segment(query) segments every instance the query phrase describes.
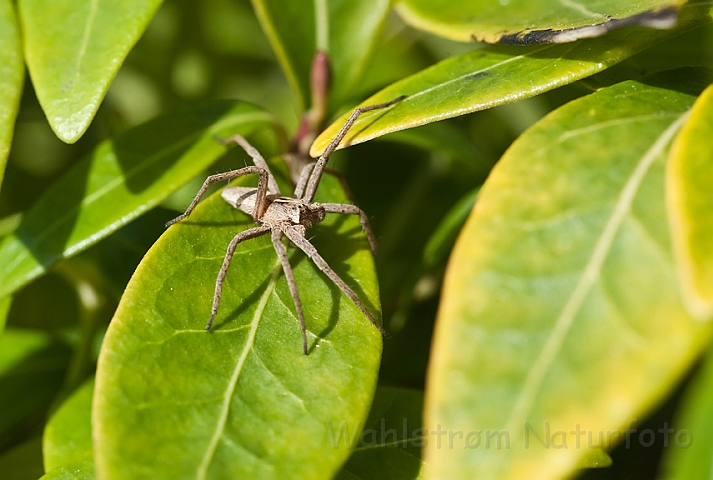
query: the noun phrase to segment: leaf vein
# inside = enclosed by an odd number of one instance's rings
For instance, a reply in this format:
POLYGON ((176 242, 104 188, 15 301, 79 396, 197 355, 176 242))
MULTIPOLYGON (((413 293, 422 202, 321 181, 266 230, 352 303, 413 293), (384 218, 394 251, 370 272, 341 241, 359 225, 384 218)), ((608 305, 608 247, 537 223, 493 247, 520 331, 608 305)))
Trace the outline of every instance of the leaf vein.
POLYGON ((236 390, 238 382, 248 355, 252 351, 256 337, 257 329, 269 298, 274 291, 280 270, 279 263, 273 270, 272 277, 265 291, 260 299, 251 323, 251 329, 248 338, 227 386, 217 425, 197 473, 197 478, 202 480, 206 478, 207 471, 214 456, 219 440, 223 435, 229 412, 232 398, 236 390))
MULTIPOLYGON (((554 327, 528 373, 523 387, 517 398, 505 427, 505 431, 520 431, 515 428, 525 420, 531 412, 549 368, 560 351, 566 337, 580 309, 600 275, 602 266, 618 232, 631 207, 636 194, 645 176, 654 162, 662 153, 690 113, 686 112, 670 125, 656 140, 641 158, 624 186, 613 211, 599 238, 579 280, 556 320, 554 327)), ((499 466, 503 465, 504 455, 499 466)))

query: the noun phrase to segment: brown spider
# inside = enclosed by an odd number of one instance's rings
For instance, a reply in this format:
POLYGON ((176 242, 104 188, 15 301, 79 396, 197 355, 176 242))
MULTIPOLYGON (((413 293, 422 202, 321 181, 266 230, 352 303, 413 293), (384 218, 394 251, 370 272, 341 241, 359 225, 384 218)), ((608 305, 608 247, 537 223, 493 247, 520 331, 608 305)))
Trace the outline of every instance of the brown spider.
POLYGON ((238 243, 270 233, 272 242, 281 262, 296 310, 302 332, 304 354, 308 353, 305 319, 295 280, 282 239, 283 233, 297 247, 303 251, 354 303, 384 336, 388 337, 387 333, 350 287, 333 271, 305 236, 306 230, 315 224, 323 221, 327 213, 336 213, 358 215, 363 229, 367 236, 372 252, 376 252, 376 242, 366 214, 357 206, 349 204, 313 203, 314 196, 330 154, 334 151, 358 117, 364 112, 384 108, 401 101, 404 97, 400 97, 391 101, 359 108, 354 111, 336 136, 316 162, 306 165, 302 170, 296 185, 293 197, 282 196, 279 188, 266 162, 259 152, 240 135, 236 135, 225 141, 239 144, 253 160, 255 165, 219 174, 212 175, 207 178, 185 213, 168 222, 166 227, 185 219, 193 210, 209 186, 216 182, 233 179, 248 174, 259 174, 258 187, 225 187, 220 195, 230 205, 250 215, 259 226, 238 233, 229 244, 223 263, 217 277, 210 318, 205 330, 210 331, 217 313, 225 277, 238 243))

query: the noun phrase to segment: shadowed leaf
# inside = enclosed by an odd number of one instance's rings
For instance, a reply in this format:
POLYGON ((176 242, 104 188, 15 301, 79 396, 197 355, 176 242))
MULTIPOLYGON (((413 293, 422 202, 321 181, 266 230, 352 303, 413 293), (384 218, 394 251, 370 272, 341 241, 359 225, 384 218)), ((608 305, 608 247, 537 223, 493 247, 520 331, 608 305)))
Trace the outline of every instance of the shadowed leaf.
POLYGON ((54 413, 45 427, 42 446, 44 466, 47 472, 81 461, 85 461, 85 456, 91 458, 92 450, 91 425, 91 409, 94 381, 89 380, 76 390, 54 413))
POLYGON ((7 295, 45 272, 47 268, 59 260, 73 255, 87 248, 159 203, 207 167, 226 151, 225 147, 214 139, 216 135, 226 137, 235 133, 248 134, 273 123, 270 115, 247 104, 228 102, 221 102, 196 110, 179 113, 170 113, 134 128, 100 144, 91 155, 81 161, 49 188, 23 217, 19 227, 0 242, 0 263, 4 266, 0 274, 0 297, 7 295))
POLYGON ((324 51, 330 56, 331 72, 330 104, 337 106, 351 94, 363 72, 371 56, 390 8, 391 0, 322 0, 312 1, 290 0, 251 0, 266 33, 295 93, 300 109, 305 111, 310 100, 310 70, 315 51, 324 51))
POLYGON ((660 478, 664 480, 705 480, 710 479, 713 472, 713 411, 710 406, 713 401, 713 356, 709 353, 703 366, 698 372, 685 395, 672 425, 674 434, 670 436, 670 448, 666 449, 662 464, 660 478))
POLYGON ((422 465, 420 453, 423 440, 421 420, 423 401, 423 392, 389 387, 378 387, 369 416, 363 431, 347 432, 342 424, 341 429, 334 426, 334 436, 340 435, 346 440, 347 435, 359 438, 351 438, 355 446, 349 459, 335 479, 342 480, 363 479, 413 480, 419 478, 422 465))

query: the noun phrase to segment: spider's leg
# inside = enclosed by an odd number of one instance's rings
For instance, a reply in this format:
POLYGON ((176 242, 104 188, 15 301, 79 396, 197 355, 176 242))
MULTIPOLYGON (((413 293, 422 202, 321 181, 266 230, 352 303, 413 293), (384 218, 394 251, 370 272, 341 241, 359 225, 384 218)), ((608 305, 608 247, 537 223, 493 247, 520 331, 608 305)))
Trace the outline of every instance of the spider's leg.
MULTIPOLYGON (((313 162, 304 166, 302 170, 294 191, 293 197, 298 199, 302 197, 311 173, 317 164, 313 162)), ((327 173, 337 178, 348 200, 352 203, 356 203, 349 187, 342 173, 337 170, 329 168, 325 168, 323 173, 327 173)))
POLYGON ((326 213, 339 213, 344 214, 359 215, 361 225, 368 239, 373 254, 375 254, 377 250, 377 243, 370 225, 369 219, 365 212, 355 205, 345 204, 338 204, 328 203, 326 204, 320 204, 324 209, 326 213))
POLYGON ((268 182, 268 193, 281 195, 279 187, 274 177, 271 172, 267 163, 258 150, 253 147, 243 136, 238 134, 226 139, 219 139, 220 142, 226 145, 231 143, 235 143, 242 147, 253 160, 255 166, 265 169, 268 173, 269 177, 268 182))
POLYGON ((329 156, 337 147, 359 116, 363 113, 374 110, 388 107, 406 98, 405 96, 401 96, 388 102, 361 107, 354 110, 344 125, 333 140, 325 149, 317 161, 309 181, 303 198, 308 204, 313 201, 316 190, 326 165, 329 156))
POLYGON ((299 231, 292 227, 284 228, 284 233, 294 245, 301 249, 317 266, 326 275, 340 288, 345 295, 351 299, 370 321, 382 334, 385 338, 389 338, 388 334, 362 302, 355 293, 331 268, 315 248, 299 231))
POLYGON ((299 199, 303 196, 307 183, 312 172, 316 164, 312 162, 305 165, 302 169, 293 194, 293 198, 299 199))
POLYGON ((186 218, 195 208, 209 186, 214 183, 225 180, 230 180, 248 174, 259 174, 260 178, 257 191, 256 208, 252 218, 257 221, 262 215, 267 206, 266 197, 266 190, 268 182, 269 174, 267 170, 254 166, 249 166, 243 168, 223 173, 211 175, 204 182, 199 191, 190 205, 184 213, 166 223, 166 228, 186 218))
POLYGON ((215 289, 211 311, 211 316, 209 321, 206 326, 206 330, 210 331, 217 313, 222 293, 223 284, 231 261, 236 249, 237 245, 243 241, 261 236, 270 231, 270 227, 264 225, 240 232, 233 238, 229 245, 220 270, 216 280, 215 289))
POLYGON ((302 332, 303 346, 304 355, 308 355, 308 347, 306 329, 306 325, 302 305, 299 296, 297 284, 295 280, 293 272, 290 265, 285 246, 282 242, 282 231, 275 229, 272 232, 272 243, 281 262, 282 266, 289 288, 296 309, 302 332))

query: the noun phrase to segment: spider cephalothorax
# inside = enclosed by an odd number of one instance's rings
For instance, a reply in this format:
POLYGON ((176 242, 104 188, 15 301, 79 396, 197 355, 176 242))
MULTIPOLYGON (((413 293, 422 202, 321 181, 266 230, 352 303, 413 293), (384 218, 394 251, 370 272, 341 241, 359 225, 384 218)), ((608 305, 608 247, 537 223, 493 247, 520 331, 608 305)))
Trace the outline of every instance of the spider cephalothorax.
POLYGON ((217 277, 211 315, 205 330, 210 330, 218 310, 224 280, 232 257, 238 244, 245 240, 271 233, 272 242, 281 262, 295 306, 302 330, 304 354, 308 352, 305 320, 296 282, 287 255, 286 247, 282 242, 283 235, 306 254, 355 304, 383 335, 387 333, 350 287, 333 271, 305 236, 307 229, 323 220, 327 213, 337 213, 358 215, 371 247, 375 253, 376 243, 366 214, 353 204, 314 203, 313 199, 330 154, 334 151, 358 116, 364 112, 390 106, 404 98, 400 97, 389 102, 356 109, 335 138, 327 147, 316 163, 309 164, 303 168, 292 197, 283 196, 263 157, 239 134, 225 141, 236 143, 243 147, 253 160, 256 165, 208 177, 185 213, 167 223, 167 227, 186 218, 192 211, 209 186, 213 183, 249 174, 259 174, 258 188, 240 187, 225 187, 221 197, 232 206, 250 215, 259 226, 238 233, 229 244, 223 263, 217 277))

